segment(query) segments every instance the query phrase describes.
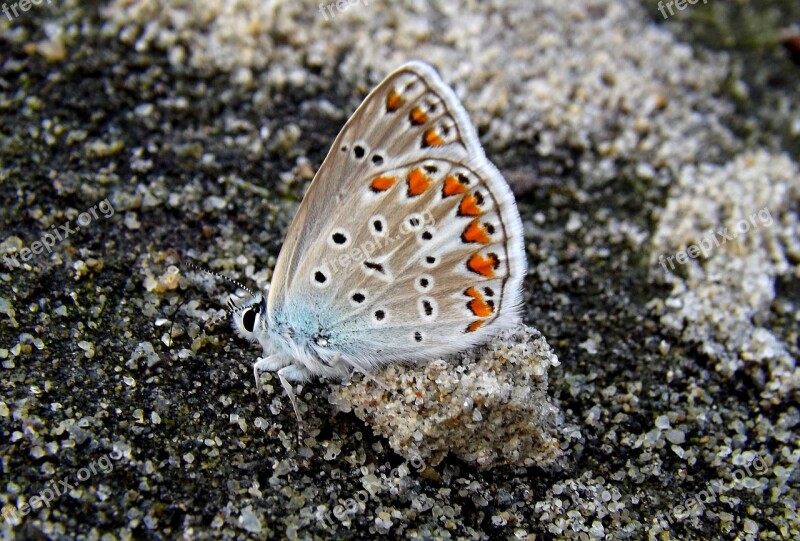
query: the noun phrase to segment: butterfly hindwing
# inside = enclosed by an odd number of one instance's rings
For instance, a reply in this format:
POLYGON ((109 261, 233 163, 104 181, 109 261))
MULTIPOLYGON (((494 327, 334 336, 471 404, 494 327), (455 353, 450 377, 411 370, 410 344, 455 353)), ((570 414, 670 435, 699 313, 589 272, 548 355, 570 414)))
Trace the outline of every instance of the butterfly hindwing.
POLYGON ((468 117, 452 90, 426 64, 410 63, 393 72, 365 100, 344 127, 314 179, 291 226, 275 270, 268 300, 271 317, 297 319, 292 323, 308 333, 318 330, 326 335, 326 342, 352 364, 365 367, 397 360, 420 359, 459 351, 483 340, 489 332, 512 319, 520 300, 521 281, 526 269, 521 223, 510 189, 496 168, 487 160, 468 117))

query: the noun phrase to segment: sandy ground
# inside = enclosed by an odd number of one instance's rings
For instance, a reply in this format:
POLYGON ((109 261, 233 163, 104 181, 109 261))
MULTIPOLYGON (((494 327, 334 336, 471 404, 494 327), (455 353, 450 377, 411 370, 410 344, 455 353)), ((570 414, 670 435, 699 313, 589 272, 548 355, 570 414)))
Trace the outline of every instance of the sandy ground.
POLYGON ((320 5, 312 2, 110 0, 25 3, 0 16, 0 184, 3 196, 0 283, 0 498, 2 539, 26 538, 425 539, 792 539, 800 537, 798 311, 800 300, 800 98, 800 69, 778 42, 800 30, 796 1, 696 2, 664 18, 655 1, 349 2, 320 5), (367 92, 391 70, 410 58, 432 63, 463 100, 489 156, 512 184, 524 224, 529 265, 523 327, 466 356, 378 373, 395 391, 415 390, 412 401, 362 380, 305 384, 300 393, 301 429, 277 381, 265 375, 266 392, 257 398, 251 370, 259 351, 213 320, 233 291, 227 283, 176 267, 186 257, 259 288, 267 288, 283 237, 303 194, 341 126, 367 92))

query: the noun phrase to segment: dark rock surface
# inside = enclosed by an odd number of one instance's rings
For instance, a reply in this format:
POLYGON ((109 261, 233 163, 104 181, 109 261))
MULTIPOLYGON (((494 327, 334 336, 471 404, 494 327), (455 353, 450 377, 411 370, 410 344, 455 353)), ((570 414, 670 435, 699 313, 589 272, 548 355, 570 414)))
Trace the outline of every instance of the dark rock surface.
POLYGON ((780 46, 780 34, 800 17, 794 2, 700 3, 664 23, 653 2, 488 2, 457 8, 450 3, 361 2, 327 21, 310 2, 194 3, 121 0, 107 3, 45 2, 0 23, 0 255, 19 260, 0 269, 0 497, 3 539, 275 538, 568 539, 796 539, 799 535, 798 288, 800 72, 780 46), (374 83, 411 57, 435 63, 465 102, 490 156, 515 187, 529 250, 525 322, 541 331, 561 362, 548 373, 550 395, 563 414, 561 444, 565 459, 559 467, 497 468, 485 473, 452 456, 434 466, 406 461, 352 412, 334 415, 327 381, 302 387, 303 431, 277 384, 257 400, 251 370, 258 351, 234 336, 227 324, 207 326, 231 292, 227 285, 173 269, 183 257, 264 288, 301 195, 344 121, 374 83), (705 230, 733 222, 767 205, 775 222, 665 275, 657 258, 701 241, 705 230), (74 231, 47 251, 33 244, 67 223, 74 231), (695 39, 699 27, 718 40, 695 39))

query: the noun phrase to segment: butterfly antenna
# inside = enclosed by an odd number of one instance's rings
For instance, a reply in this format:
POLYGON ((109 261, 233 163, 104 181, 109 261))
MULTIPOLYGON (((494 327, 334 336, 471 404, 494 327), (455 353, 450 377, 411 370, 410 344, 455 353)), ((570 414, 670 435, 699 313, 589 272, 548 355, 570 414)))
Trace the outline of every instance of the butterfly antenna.
POLYGON ((248 292, 251 296, 255 294, 248 288, 238 281, 220 273, 201 267, 190 262, 183 262, 182 264, 187 267, 216 277, 221 278, 235 285, 241 289, 248 292))
MULTIPOLYGON (((185 261, 181 264, 188 268, 222 279, 230 283, 247 292, 252 296, 254 292, 240 282, 220 273, 202 267, 190 262, 185 261)), ((233 299, 228 299, 225 311, 225 317, 230 316, 240 310, 241 310, 241 307, 237 306, 233 299)), ((209 324, 215 325, 224 318, 215 317, 209 324)))
POLYGON ((168 351, 171 350, 173 343, 172 334, 174 326, 175 320, 180 309, 186 302, 184 299, 177 307, 173 313, 170 327, 168 337, 169 335, 169 342, 168 351))

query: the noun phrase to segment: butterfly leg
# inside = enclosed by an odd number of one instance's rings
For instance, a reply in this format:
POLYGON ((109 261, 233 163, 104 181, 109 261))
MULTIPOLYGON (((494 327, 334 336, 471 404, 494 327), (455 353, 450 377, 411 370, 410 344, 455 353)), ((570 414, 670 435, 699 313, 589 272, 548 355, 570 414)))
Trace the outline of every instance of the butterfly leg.
POLYGON ((361 373, 365 379, 373 383, 388 393, 391 393, 391 389, 386 385, 377 379, 369 372, 355 365, 344 362, 346 361, 341 361, 341 356, 338 354, 330 364, 331 366, 335 366, 340 363, 341 363, 350 368, 343 377, 343 382, 349 382, 355 372, 361 373))
POLYGON ((361 373, 364 378, 379 387, 387 393, 391 393, 391 389, 386 385, 380 381, 376 378, 370 373, 357 367, 353 367, 353 371, 361 373))
POLYGON ((275 372, 290 363, 286 358, 278 355, 272 355, 265 357, 259 357, 253 367, 257 395, 260 395, 262 388, 260 377, 260 372, 266 371, 275 372))
POLYGON ((302 424, 302 420, 300 416, 294 392, 290 381, 302 382, 307 380, 310 378, 310 374, 307 370, 297 365, 291 364, 278 370, 277 374, 286 394, 289 398, 293 408, 296 417, 299 423, 302 424))

